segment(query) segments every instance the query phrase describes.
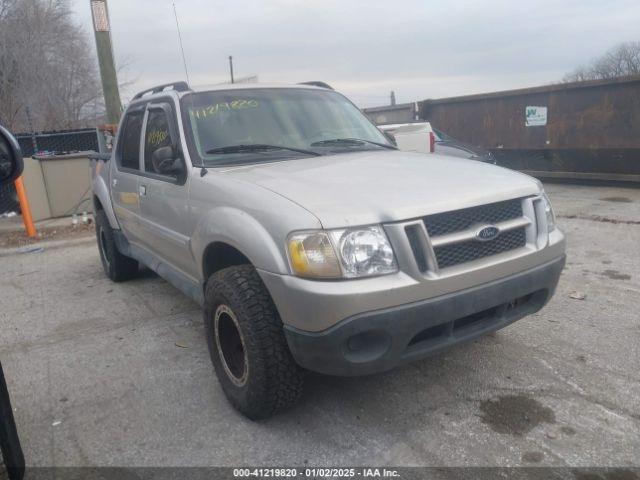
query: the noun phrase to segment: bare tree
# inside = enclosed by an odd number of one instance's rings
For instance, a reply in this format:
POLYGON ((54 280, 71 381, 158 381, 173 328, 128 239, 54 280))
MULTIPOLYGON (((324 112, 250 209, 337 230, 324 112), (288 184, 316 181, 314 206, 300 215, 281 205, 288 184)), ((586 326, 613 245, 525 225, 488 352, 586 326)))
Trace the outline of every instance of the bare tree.
POLYGON ((28 108, 34 130, 73 128, 86 125, 87 120, 97 117, 94 109, 101 107, 101 88, 95 60, 87 32, 75 22, 67 0, 0 0, 0 121, 14 131, 27 131, 30 127, 26 113, 28 108))
POLYGON ((0 0, 0 122, 5 124, 11 126, 21 108, 18 91, 20 70, 12 34, 12 30, 9 26, 13 17, 12 13, 17 0, 0 0))
POLYGON ((602 79, 606 79, 640 74, 640 41, 622 43, 610 49, 603 55, 597 58, 589 64, 578 68, 564 77, 563 81, 567 82, 572 81, 576 81, 602 79))

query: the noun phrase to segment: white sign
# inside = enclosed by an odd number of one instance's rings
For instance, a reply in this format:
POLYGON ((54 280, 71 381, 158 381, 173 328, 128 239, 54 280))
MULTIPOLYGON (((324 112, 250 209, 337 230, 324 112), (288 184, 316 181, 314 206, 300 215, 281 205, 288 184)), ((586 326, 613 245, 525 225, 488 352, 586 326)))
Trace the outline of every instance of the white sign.
POLYGON ((525 109, 526 126, 543 126, 547 124, 547 107, 543 106, 526 106, 525 109))
POLYGON ((109 31, 109 20, 107 11, 106 4, 103 0, 92 0, 91 4, 93 16, 94 24, 95 31, 109 31))

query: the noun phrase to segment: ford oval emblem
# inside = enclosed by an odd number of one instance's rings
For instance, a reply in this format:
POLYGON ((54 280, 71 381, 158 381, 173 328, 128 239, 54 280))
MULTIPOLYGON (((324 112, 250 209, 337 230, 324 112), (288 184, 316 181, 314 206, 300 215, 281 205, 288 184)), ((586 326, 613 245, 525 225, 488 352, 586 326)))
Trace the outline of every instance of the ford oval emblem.
POLYGON ((489 241, 495 239, 499 235, 500 231, 496 226, 489 225, 491 226, 486 226, 477 231, 476 236, 477 240, 484 241, 489 241))

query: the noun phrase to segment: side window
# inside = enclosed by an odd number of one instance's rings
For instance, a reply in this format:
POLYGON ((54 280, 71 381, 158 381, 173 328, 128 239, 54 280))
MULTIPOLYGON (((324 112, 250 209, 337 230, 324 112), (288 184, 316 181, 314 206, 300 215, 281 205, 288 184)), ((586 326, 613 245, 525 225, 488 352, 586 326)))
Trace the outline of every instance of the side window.
POLYGON ((120 167, 139 170, 139 159, 140 139, 142 127, 143 112, 134 112, 127 115, 123 124, 122 136, 119 149, 120 167))
POLYGON ((180 158, 172 158, 172 151, 168 151, 165 147, 171 147, 172 143, 170 131, 169 119, 165 110, 159 108, 149 109, 145 135, 144 156, 145 171, 148 172, 177 178, 181 170, 181 162, 180 158))

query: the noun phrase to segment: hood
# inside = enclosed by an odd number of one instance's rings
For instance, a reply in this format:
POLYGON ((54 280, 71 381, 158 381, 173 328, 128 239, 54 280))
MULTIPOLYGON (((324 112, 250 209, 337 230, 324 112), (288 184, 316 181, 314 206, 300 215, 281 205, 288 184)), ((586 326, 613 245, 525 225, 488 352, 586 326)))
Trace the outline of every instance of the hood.
POLYGON ((540 192, 539 182, 524 174, 493 165, 438 155, 385 150, 358 152, 233 167, 218 171, 236 180, 254 183, 289 199, 317 216, 324 228, 333 228, 407 220, 430 214, 536 194, 540 192))

